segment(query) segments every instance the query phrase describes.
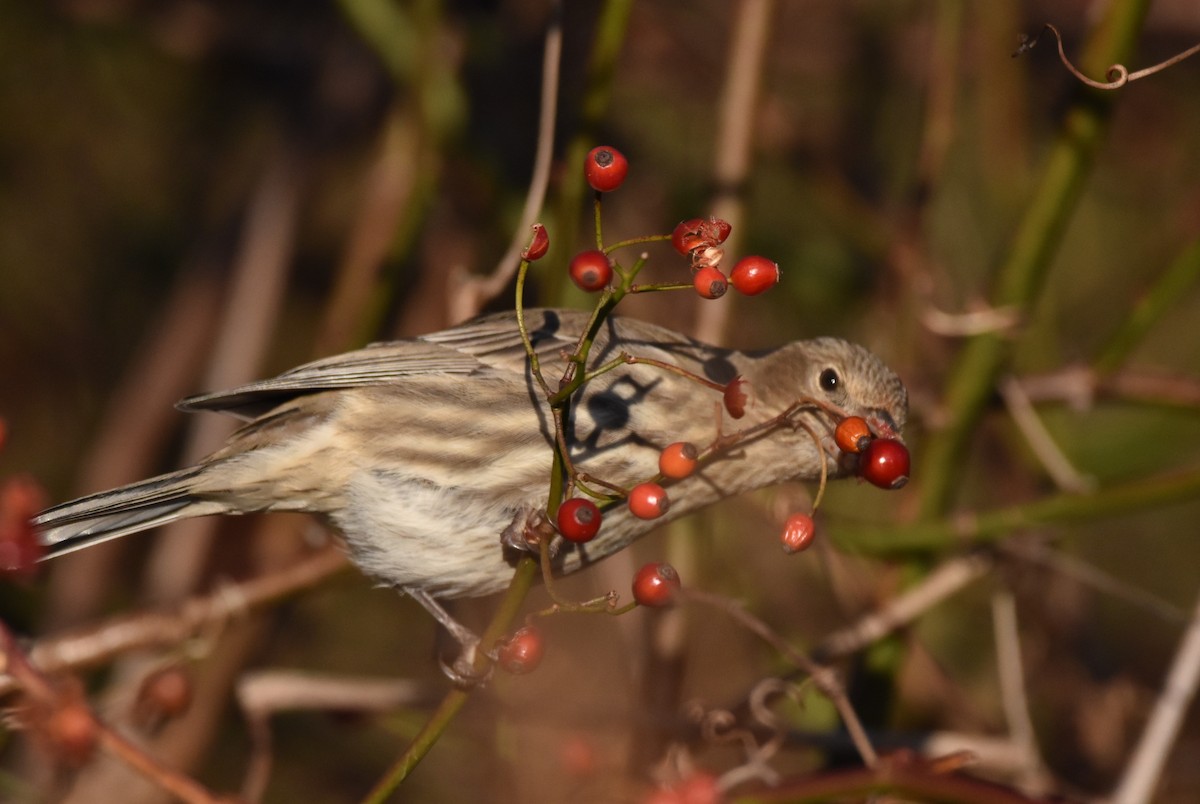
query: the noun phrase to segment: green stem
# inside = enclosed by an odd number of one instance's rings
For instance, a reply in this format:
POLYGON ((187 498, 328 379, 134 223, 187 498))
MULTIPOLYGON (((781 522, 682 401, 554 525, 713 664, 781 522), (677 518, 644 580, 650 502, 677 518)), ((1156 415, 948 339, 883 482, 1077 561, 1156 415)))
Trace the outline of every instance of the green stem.
POLYGON ((995 542, 1019 530, 1055 524, 1080 523, 1167 505, 1195 501, 1200 494, 1200 467, 1133 481, 1087 494, 1060 494, 1034 501, 983 512, 932 520, 919 521, 908 525, 839 526, 831 529, 831 535, 844 549, 878 556, 935 552, 995 542))
POLYGON ((1094 369, 1099 377, 1106 377, 1115 372, 1125 362, 1132 350, 1138 346, 1149 331, 1169 308, 1183 298, 1200 279, 1200 238, 1191 244, 1169 267, 1144 297, 1137 303, 1124 323, 1111 337, 1095 362, 1094 369))
MULTIPOLYGON (((1019 226, 1009 252, 997 274, 991 303, 993 307, 1012 307, 1022 312, 1031 308, 1045 280, 1106 133, 1112 105, 1117 93, 1103 93, 1080 87, 1074 102, 1067 110, 1038 187, 1019 226)), ((925 445, 921 467, 913 475, 922 478, 920 512, 923 519, 937 518, 950 508, 970 440, 980 422, 984 408, 1010 358, 1014 341, 1005 334, 990 333, 971 338, 961 353, 949 377, 945 402, 948 424, 925 445)), ((1148 0, 1126 0, 1112 3, 1092 36, 1083 63, 1094 72, 1102 72, 1109 64, 1127 61, 1147 11, 1148 0)))
MULTIPOLYGON (((364 800, 364 804, 382 804, 406 778, 440 738, 444 731, 466 702, 470 691, 456 688, 448 692, 405 751, 388 770, 364 800)), ((527 555, 519 562, 505 597, 483 636, 475 659, 474 668, 480 673, 486 672, 489 662, 486 651, 508 632, 539 572, 538 559, 527 555)))
POLYGON ((609 245, 603 249, 606 254, 611 254, 620 249, 642 244, 669 241, 672 235, 647 235, 628 239, 609 245))

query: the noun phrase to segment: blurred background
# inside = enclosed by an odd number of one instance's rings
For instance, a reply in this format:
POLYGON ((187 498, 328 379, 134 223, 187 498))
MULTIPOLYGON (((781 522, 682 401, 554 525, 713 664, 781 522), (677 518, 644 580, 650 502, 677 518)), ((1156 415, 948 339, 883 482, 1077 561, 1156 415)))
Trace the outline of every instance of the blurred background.
MULTIPOLYGON (((605 240, 669 233, 678 220, 717 212, 735 223, 730 256, 760 252, 781 264, 783 282, 766 296, 706 302, 689 294, 635 298, 621 310, 741 348, 833 333, 876 350, 909 384, 914 481, 897 493, 846 482, 831 487, 818 513, 818 546, 784 559, 776 535, 789 512, 809 509, 814 488, 788 487, 721 504, 562 584, 577 598, 621 590, 642 560, 671 559, 687 585, 733 597, 801 650, 829 650, 877 747, 935 756, 972 744, 982 758, 974 773, 1018 790, 1084 799, 1108 794, 1122 777, 1193 609, 1199 577, 1200 276, 1200 57, 1106 94, 1083 89, 1056 58, 1053 38, 1013 59, 1021 35, 1057 24, 1069 55, 1094 79, 1119 55, 1134 69, 1164 60, 1200 42, 1200 10, 1191 2, 761 2, 571 1, 562 10, 563 49, 550 185, 543 213, 552 251, 534 268, 528 303, 582 306, 588 301, 564 279, 567 259, 592 242, 590 201, 578 168, 588 147, 611 143, 630 158, 629 181, 604 200, 605 240), (951 566, 970 576, 890 634, 838 652, 829 639, 951 566)), ((371 341, 437 330, 478 311, 511 308, 511 288, 478 302, 466 293, 470 277, 494 271, 518 231, 534 163, 549 2, 62 0, 9 5, 0 33, 0 415, 7 427, 0 478, 33 477, 54 502, 180 466, 215 447, 231 423, 171 409, 184 394, 235 385, 371 341)), ((744 743, 704 733, 692 712, 729 708, 763 745, 771 730, 749 718, 746 701, 766 678, 799 677, 776 651, 722 613, 688 605, 668 614, 547 618, 548 657, 532 676, 499 678, 478 693, 401 790, 414 801, 627 801, 695 766, 719 775, 745 765, 744 743)), ((189 713, 169 722, 129 726, 163 758, 218 791, 237 791, 260 746, 233 693, 252 674, 283 670, 419 682, 403 706, 367 716, 287 705, 274 715, 266 801, 357 801, 386 770, 448 686, 437 667, 434 626, 419 608, 349 569, 259 615, 236 617, 169 648, 132 652, 82 675, 91 701, 113 724, 127 724, 140 677, 163 664, 184 667, 195 688, 189 713)), ((301 518, 250 518, 200 525, 163 542, 148 534, 56 562, 35 578, 0 585, 0 615, 18 634, 44 636, 180 599, 288 564, 318 535, 301 518)), ((108 759, 65 771, 12 731, 2 737, 0 798, 153 801, 165 795, 108 759)), ((808 684, 775 712, 785 737, 765 765, 798 786, 857 759, 828 702, 808 684)), ((1192 705, 1153 794, 1159 802, 1200 797, 1200 719, 1192 705)), ((645 275, 662 282, 687 279, 682 259, 655 245, 645 275)), ((481 599, 455 609, 466 623, 482 629, 497 601, 481 599)))

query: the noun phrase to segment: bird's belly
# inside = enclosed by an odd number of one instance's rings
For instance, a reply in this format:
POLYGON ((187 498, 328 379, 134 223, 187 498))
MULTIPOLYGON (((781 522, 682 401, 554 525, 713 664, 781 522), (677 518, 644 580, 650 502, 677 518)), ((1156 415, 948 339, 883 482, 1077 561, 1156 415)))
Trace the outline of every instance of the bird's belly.
POLYGON ((347 487, 346 504, 331 517, 344 535, 353 560, 362 570, 394 586, 415 586, 437 596, 453 597, 482 595, 502 590, 512 577, 514 563, 512 553, 504 549, 499 538, 524 504, 545 506, 545 499, 538 501, 506 497, 456 486, 436 485, 418 477, 382 472, 364 472, 356 476, 347 487))

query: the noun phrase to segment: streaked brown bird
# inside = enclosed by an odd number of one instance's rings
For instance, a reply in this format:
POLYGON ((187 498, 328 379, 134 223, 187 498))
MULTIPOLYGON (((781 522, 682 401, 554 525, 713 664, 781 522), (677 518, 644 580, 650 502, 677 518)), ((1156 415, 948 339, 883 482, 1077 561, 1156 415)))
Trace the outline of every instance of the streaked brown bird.
MULTIPOLYGON (((180 409, 229 412, 247 421, 224 445, 197 465, 47 509, 33 520, 52 556, 188 517, 268 511, 301 511, 323 515, 343 534, 351 557, 364 571, 413 596, 442 619, 433 598, 483 595, 500 590, 510 581, 517 551, 500 540, 502 531, 546 506, 554 430, 550 409, 531 372, 514 313, 503 313, 411 340, 382 343, 307 364, 265 381, 184 399, 180 409)), ((584 545, 565 543, 555 557, 559 572, 570 573, 624 547, 654 527, 727 497, 789 480, 819 478, 824 450, 831 478, 851 471, 834 446, 832 432, 842 415, 862 416, 879 436, 900 436, 907 417, 907 392, 900 379, 869 351, 843 340, 822 337, 751 353, 715 347, 643 321, 614 317, 603 323, 589 357, 592 368, 625 354, 667 363, 722 385, 740 375, 749 382, 753 400, 742 420, 721 419, 721 393, 660 366, 628 363, 586 381, 566 416, 565 439, 578 470, 625 488, 656 474, 659 451, 674 441, 691 441, 703 448, 719 435, 771 422, 791 407, 794 412, 723 452, 688 479, 666 483, 672 504, 665 517, 651 522, 632 517, 623 504, 607 510, 598 537, 584 545)), ((537 309, 525 312, 530 337, 549 382, 560 376, 590 316, 580 311, 537 309)))

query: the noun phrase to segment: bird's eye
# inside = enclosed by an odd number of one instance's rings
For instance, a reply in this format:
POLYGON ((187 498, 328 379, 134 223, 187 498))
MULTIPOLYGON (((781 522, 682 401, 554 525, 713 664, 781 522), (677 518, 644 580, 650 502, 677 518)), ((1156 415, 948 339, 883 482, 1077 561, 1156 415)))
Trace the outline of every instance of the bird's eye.
POLYGON ((838 389, 841 383, 841 380, 837 372, 831 368, 827 368, 820 373, 819 380, 819 384, 822 389, 828 392, 832 392, 838 389))

